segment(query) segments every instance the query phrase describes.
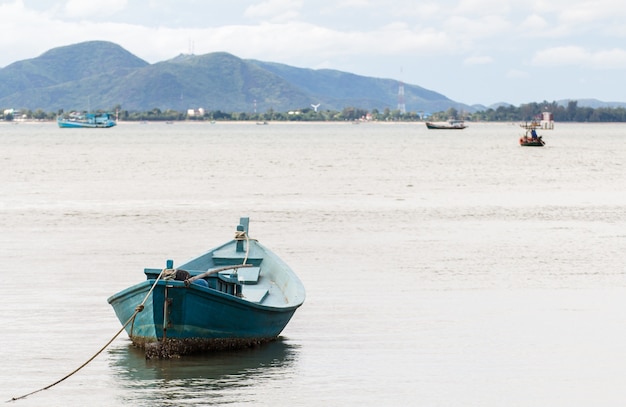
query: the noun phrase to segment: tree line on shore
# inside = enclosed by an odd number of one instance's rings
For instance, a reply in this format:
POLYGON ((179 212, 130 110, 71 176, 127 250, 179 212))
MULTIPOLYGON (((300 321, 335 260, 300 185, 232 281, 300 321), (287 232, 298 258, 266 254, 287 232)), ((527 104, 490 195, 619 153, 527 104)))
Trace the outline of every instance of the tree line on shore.
MULTIPOLYGON (((556 122, 626 122, 626 107, 603 107, 595 108, 578 106, 578 101, 569 101, 567 105, 544 101, 540 103, 523 104, 518 107, 511 105, 506 105, 470 113, 451 108, 446 111, 429 114, 422 112, 404 112, 387 108, 382 111, 375 109, 370 110, 353 107, 347 107, 340 111, 307 108, 286 112, 277 112, 271 109, 263 113, 233 112, 193 110, 182 112, 169 109, 163 110, 157 108, 144 112, 131 112, 116 106, 108 112, 114 112, 118 120, 125 121, 298 121, 356 121, 360 120, 375 121, 421 121, 425 120, 438 121, 453 119, 460 119, 470 121, 504 122, 519 121, 530 121, 541 115, 545 111, 551 112, 556 122)), ((45 112, 40 109, 33 111, 25 109, 20 111, 9 109, 0 111, 4 112, 0 119, 6 121, 23 120, 52 121, 64 113, 63 109, 56 112, 45 112)))
POLYGON ((595 108, 578 106, 578 102, 573 100, 566 105, 559 104, 556 102, 548 102, 523 104, 518 107, 510 106, 501 106, 495 109, 489 109, 471 114, 469 118, 473 121, 530 121, 539 116, 545 111, 553 113, 554 122, 626 122, 626 108, 622 107, 601 107, 595 108))

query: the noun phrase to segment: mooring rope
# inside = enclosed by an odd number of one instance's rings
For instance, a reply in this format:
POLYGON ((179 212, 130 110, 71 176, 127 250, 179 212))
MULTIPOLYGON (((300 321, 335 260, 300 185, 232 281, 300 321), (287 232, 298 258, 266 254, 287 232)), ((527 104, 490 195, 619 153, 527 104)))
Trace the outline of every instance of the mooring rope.
POLYGON ((250 241, 248 234, 244 231, 236 231, 235 238, 235 240, 246 240, 246 251, 244 259, 242 263, 244 266, 246 263, 248 258, 250 245, 249 244, 249 239, 250 241))
POLYGON ((99 350, 90 358, 80 366, 70 373, 53 383, 47 386, 24 395, 7 400, 6 403, 24 399, 29 396, 42 391, 49 389, 62 382, 76 373, 92 361, 101 353, 119 336, 129 323, 135 319, 136 315, 144 309, 144 305, 160 279, 165 274, 171 273, 171 269, 163 269, 155 281, 148 293, 145 297, 141 304, 136 307, 133 314, 116 334, 99 350))

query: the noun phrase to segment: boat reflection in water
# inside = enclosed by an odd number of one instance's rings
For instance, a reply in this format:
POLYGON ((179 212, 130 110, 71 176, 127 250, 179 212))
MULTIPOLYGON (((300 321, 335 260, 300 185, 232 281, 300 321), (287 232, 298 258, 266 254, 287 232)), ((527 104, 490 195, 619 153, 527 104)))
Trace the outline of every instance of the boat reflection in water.
POLYGON ((218 400, 221 405, 241 402, 244 395, 248 401, 256 393, 266 393, 275 386, 268 385, 274 380, 282 382, 295 375, 294 367, 298 354, 298 346, 289 343, 281 336, 277 340, 249 348, 200 354, 173 359, 146 359, 144 351, 128 343, 109 350, 109 361, 115 380, 119 382, 115 387, 127 389, 118 396, 124 399, 119 401, 121 405, 164 405, 175 400, 184 401, 186 405, 211 404, 218 400))

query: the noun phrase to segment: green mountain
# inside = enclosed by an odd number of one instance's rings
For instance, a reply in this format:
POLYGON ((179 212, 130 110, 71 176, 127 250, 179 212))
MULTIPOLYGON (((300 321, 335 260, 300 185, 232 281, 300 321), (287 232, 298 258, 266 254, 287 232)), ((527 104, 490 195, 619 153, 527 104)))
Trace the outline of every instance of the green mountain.
MULTIPOLYGON (((242 59, 230 54, 221 52, 202 55, 181 55, 170 60, 151 64, 135 56, 116 44, 102 41, 92 41, 52 49, 38 57, 14 63, 0 70, 0 108, 12 108, 49 111, 100 109, 109 110, 118 105, 128 111, 146 111, 154 109, 184 111, 190 108, 200 108, 230 112, 265 112, 269 110, 284 111, 306 108, 319 103, 321 109, 340 110, 346 107, 384 110, 397 108, 399 84, 397 80, 366 77, 329 69, 317 70, 297 68, 282 64, 242 59)), ((458 110, 473 111, 472 107, 455 102, 440 94, 415 85, 404 84, 404 99, 407 111, 437 112, 453 108, 458 110)))

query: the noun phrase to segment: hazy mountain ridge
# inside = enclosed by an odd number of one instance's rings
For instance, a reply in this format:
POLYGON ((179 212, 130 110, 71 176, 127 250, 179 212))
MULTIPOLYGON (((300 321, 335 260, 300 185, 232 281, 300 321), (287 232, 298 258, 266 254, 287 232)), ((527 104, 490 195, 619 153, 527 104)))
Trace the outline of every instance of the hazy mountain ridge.
MULTIPOLYGON (((168 60, 151 64, 134 55, 116 44, 104 41, 90 41, 52 49, 35 58, 15 62, 0 70, 0 107, 36 110, 41 109, 48 112, 63 110, 111 109, 118 105, 128 111, 148 111, 154 109, 184 111, 193 107, 230 112, 247 112, 286 111, 306 108, 319 103, 322 110, 340 110, 350 107, 372 110, 398 109, 398 80, 367 77, 337 70, 298 68, 279 63, 242 59, 225 52, 217 52, 201 55, 179 55, 168 60)), ((403 84, 405 110, 420 113, 433 113, 454 108, 460 111, 472 112, 489 108, 480 104, 470 106, 454 101, 439 93, 411 84, 403 84)), ((578 99, 578 107, 626 107, 626 102, 603 102, 593 99, 578 99)), ((500 103, 489 107, 495 109, 508 103, 500 103)), ((560 100, 559 104, 567 105, 570 100, 560 100)))
MULTIPOLYGON (((150 64, 115 44, 103 41, 91 41, 52 49, 38 57, 16 62, 0 70, 0 106, 49 111, 80 109, 110 109, 119 104, 124 110, 145 111, 156 108, 183 111, 190 108, 213 110, 251 112, 255 109, 260 113, 268 110, 285 111, 305 108, 320 102, 320 109, 340 110, 346 107, 385 110, 397 109, 399 82, 392 79, 371 78, 334 70, 315 70, 256 60, 245 60, 224 52, 218 52, 201 55, 180 55, 169 60, 150 64)), ((452 107, 460 110, 473 111, 472 107, 453 101, 438 93, 414 85, 404 84, 404 100, 408 111, 432 112, 446 110, 452 107)))

